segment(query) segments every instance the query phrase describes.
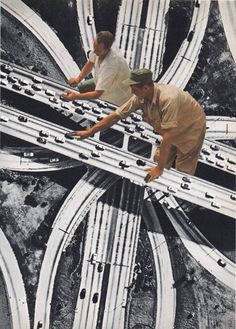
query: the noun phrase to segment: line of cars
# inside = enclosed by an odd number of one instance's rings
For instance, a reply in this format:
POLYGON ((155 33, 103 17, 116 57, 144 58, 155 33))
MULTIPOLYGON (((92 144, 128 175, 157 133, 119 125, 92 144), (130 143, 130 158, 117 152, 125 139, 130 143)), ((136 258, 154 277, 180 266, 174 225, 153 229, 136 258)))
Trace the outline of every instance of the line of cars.
MULTIPOLYGON (((94 252, 91 256, 91 258, 89 260, 91 264, 95 266, 98 262, 97 270, 100 274, 103 271, 104 265, 102 262, 97 261, 97 254, 95 253, 94 252)), ((97 303, 98 301, 99 293, 97 292, 93 294, 92 301, 93 303, 97 303)), ((84 288, 82 288, 80 292, 80 299, 84 299, 86 296, 86 289, 84 288)))

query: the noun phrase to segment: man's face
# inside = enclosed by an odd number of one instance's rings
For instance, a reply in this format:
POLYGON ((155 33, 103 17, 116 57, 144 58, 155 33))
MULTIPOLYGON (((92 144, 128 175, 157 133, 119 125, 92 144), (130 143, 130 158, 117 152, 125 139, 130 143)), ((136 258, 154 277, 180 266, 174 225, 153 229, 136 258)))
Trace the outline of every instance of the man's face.
POLYGON ((102 43, 98 43, 96 39, 95 39, 93 43, 94 53, 98 56, 100 57, 101 56, 107 55, 106 54, 108 50, 104 48, 104 44, 102 43))
POLYGON ((145 85, 140 86, 136 85, 132 85, 130 86, 131 88, 131 92, 137 96, 137 97, 141 99, 144 98, 145 98, 146 94, 146 90, 145 85))

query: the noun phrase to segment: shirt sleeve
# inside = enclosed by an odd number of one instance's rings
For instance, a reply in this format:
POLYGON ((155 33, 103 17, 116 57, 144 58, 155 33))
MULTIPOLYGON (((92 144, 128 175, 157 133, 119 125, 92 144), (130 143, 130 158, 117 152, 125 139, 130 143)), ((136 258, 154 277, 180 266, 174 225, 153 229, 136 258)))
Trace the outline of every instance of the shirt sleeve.
POLYGON ((129 116, 131 113, 140 108, 140 102, 137 96, 133 95, 128 101, 119 107, 117 108, 115 112, 119 115, 121 119, 123 119, 129 116))
POLYGON ((89 54, 89 61, 92 61, 90 62, 95 63, 96 59, 96 55, 92 50, 89 54))
POLYGON ((161 128, 163 129, 176 128, 177 126, 177 120, 178 108, 176 100, 171 98, 167 98, 163 100, 161 106, 161 128))

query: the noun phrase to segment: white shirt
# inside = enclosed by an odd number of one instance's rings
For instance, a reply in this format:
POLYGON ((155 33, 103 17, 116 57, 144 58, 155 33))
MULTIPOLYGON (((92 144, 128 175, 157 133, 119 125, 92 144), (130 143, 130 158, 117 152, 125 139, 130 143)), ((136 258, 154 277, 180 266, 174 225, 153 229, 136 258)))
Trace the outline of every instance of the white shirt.
POLYGON ((98 57, 94 52, 90 52, 89 59, 94 65, 94 79, 96 86, 95 90, 102 90, 104 91, 100 98, 103 100, 108 101, 115 104, 120 106, 128 100, 132 96, 130 88, 122 83, 125 79, 129 78, 130 71, 126 62, 124 58, 118 53, 111 49, 104 59, 100 65, 98 62, 98 57))

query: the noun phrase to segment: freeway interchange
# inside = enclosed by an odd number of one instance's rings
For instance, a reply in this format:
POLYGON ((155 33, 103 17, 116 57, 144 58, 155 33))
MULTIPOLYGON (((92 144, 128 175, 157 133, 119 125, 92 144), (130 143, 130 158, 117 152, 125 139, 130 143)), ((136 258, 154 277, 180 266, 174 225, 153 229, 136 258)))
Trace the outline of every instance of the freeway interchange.
MULTIPOLYGON (((180 174, 174 170, 166 171, 165 176, 145 188, 143 168, 147 165, 153 165, 152 158, 155 147, 160 141, 160 137, 136 115, 116 125, 114 131, 123 141, 118 149, 115 144, 109 144, 107 138, 99 134, 85 141, 66 139, 65 134, 68 129, 18 110, 2 105, 0 126, 3 132, 47 149, 45 151, 52 159, 67 156, 67 164, 60 160, 55 164, 37 169, 29 164, 20 164, 21 170, 59 170, 64 168, 71 160, 71 165, 85 164, 89 170, 77 184, 64 202, 53 224, 42 264, 37 291, 34 318, 34 329, 49 328, 51 307, 54 285, 60 259, 67 249, 80 224, 88 214, 84 252, 81 272, 82 280, 80 284, 74 319, 73 328, 90 329, 98 327, 104 329, 109 327, 123 329, 127 320, 125 313, 129 303, 129 292, 132 286, 140 222, 140 209, 135 206, 143 202, 144 189, 154 195, 156 199, 163 207, 189 252, 210 272, 221 282, 234 289, 232 277, 236 267, 204 239, 182 211, 175 197, 191 202, 221 214, 234 218, 235 200, 234 192, 198 178, 180 174), (118 207, 108 199, 101 201, 101 196, 112 186, 110 198, 114 199, 116 192, 115 182, 122 176, 121 198, 118 207), (131 206, 126 203, 126 195, 132 195, 131 206), (219 258, 226 266, 219 266, 219 258), (211 262, 207 257, 210 252, 211 262)), ((95 122, 115 108, 112 104, 97 101, 69 104, 61 101, 59 95, 65 86, 58 82, 32 73, 17 66, 2 62, 1 83, 3 90, 28 98, 48 106, 51 110, 67 117, 73 115, 77 122, 82 124, 87 120, 95 122), (11 67, 12 71, 6 73, 6 66, 11 67)), ((149 237, 154 260, 156 273, 160 274, 158 281, 156 313, 156 328, 170 328, 174 326, 176 306, 176 292, 173 288, 174 280, 168 250, 155 208, 155 202, 144 201, 144 215, 149 231, 149 237)), ((148 15, 152 17, 146 31, 139 29, 134 17, 140 17, 140 9, 138 5, 132 13, 123 9, 132 2, 122 0, 119 19, 125 18, 122 25, 123 33, 116 35, 117 40, 132 65, 148 62, 152 55, 148 52, 148 58, 131 55, 141 35, 148 44, 166 33, 157 34, 158 29, 166 28, 163 18, 161 27, 155 26, 166 13, 169 3, 165 0, 165 9, 158 11, 160 16, 157 21, 152 14, 152 6, 164 5, 162 1, 149 1, 148 15), (134 43, 125 46, 125 38, 120 39, 124 32, 129 36, 133 33, 134 43), (130 14, 131 22, 126 22, 130 14)), ((190 31, 196 27, 191 43, 185 39, 178 54, 163 79, 163 83, 172 83, 184 87, 195 67, 206 25, 210 1, 203 1, 200 7, 194 7, 190 31)), ((209 118, 207 136, 202 151, 200 161, 232 176, 235 172, 235 150, 214 140, 235 138, 235 123, 234 118, 209 118)), ((14 261, 15 270, 7 267, 8 260, 1 256, 1 268, 5 267, 4 273, 11 302, 13 329, 18 328, 17 324, 22 323, 21 328, 30 328, 24 285, 19 274, 15 293, 10 284, 18 272, 17 261, 14 261)), ((91 1, 77 1, 80 18, 78 22, 81 27, 87 25, 82 37, 86 36, 86 46, 88 50, 94 35, 94 23, 88 24, 88 17, 93 18, 91 1)), ((165 38, 159 42, 159 52, 160 60, 156 64, 157 75, 161 67, 165 38)), ((9 244, 5 244, 4 250, 8 250, 10 260, 15 259, 9 244)), ((27 18, 24 23, 30 22, 35 30, 34 21, 27 18)), ((63 56, 56 61, 63 63, 63 56)), ((71 65, 71 72, 75 70, 75 66, 71 65)), ((49 50, 53 55, 53 48, 49 50)))

